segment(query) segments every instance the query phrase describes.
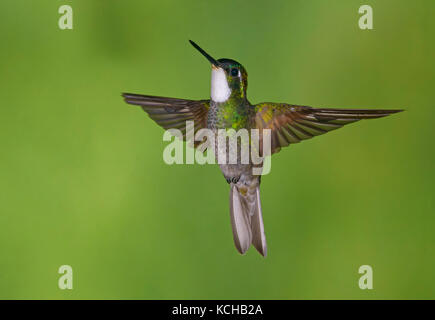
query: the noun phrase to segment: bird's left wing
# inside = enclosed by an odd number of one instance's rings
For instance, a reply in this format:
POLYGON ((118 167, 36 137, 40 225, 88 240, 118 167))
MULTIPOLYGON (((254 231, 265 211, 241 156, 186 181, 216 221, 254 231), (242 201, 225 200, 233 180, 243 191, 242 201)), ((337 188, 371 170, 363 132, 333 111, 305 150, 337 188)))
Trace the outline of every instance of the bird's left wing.
MULTIPOLYGON (((209 107, 209 100, 191 100, 153 96, 125 93, 122 94, 126 103, 141 106, 144 111, 158 124, 165 129, 179 129, 183 134, 184 141, 186 138, 186 121, 194 121, 194 134, 200 129, 206 127, 207 114, 209 107)), ((195 141, 195 145, 196 147, 199 143, 195 141)))
POLYGON ((383 117, 403 110, 358 109, 313 108, 313 107, 293 105, 282 103, 266 103, 255 104, 255 128, 260 129, 260 150, 262 150, 262 129, 271 129, 271 154, 279 152, 281 148, 328 132, 342 127, 344 125, 358 121, 362 119, 371 119, 383 117))

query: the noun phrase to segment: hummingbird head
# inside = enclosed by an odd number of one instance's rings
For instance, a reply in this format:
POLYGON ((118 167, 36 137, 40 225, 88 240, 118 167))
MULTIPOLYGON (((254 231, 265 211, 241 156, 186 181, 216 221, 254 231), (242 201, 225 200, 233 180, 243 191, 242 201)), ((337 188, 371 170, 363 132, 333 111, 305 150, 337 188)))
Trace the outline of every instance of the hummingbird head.
POLYGON ((230 97, 246 99, 247 83, 247 72, 243 66, 235 60, 223 58, 217 60, 213 58, 195 43, 193 41, 189 40, 192 45, 203 55, 208 59, 211 64, 212 69, 211 84, 211 99, 216 102, 226 102, 230 97))

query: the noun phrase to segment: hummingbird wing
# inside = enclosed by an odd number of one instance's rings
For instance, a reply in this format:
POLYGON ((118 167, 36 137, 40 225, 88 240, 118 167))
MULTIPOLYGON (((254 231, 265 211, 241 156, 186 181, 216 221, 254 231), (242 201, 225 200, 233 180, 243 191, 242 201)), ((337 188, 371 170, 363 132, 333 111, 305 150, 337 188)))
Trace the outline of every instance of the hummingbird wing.
POLYGON ((260 129, 260 150, 262 150, 262 129, 271 129, 271 154, 279 152, 281 148, 328 132, 343 127, 344 125, 358 121, 362 119, 372 119, 384 117, 394 113, 400 112, 404 110, 357 109, 314 108, 313 107, 293 105, 282 103, 270 103, 266 102, 255 105, 255 128, 260 129))
MULTIPOLYGON (((122 95, 127 103, 141 106, 144 111, 159 125, 165 129, 179 129, 183 134, 184 141, 186 138, 186 121, 194 121, 194 134, 200 129, 206 127, 206 122, 209 105, 209 100, 191 100, 144 95, 124 93, 122 95)), ((201 142, 195 142, 196 147, 201 142)))

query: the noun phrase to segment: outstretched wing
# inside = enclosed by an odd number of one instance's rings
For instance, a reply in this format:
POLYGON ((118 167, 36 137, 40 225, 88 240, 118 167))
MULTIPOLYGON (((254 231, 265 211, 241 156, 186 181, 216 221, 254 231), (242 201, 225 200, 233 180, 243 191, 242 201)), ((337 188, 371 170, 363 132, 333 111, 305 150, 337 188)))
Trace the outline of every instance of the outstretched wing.
POLYGON ((362 119, 369 119, 380 118, 404 110, 354 109, 346 109, 314 108, 306 106, 291 105, 282 103, 260 103, 255 106, 255 127, 260 129, 260 149, 261 147, 262 129, 271 129, 271 154, 279 152, 281 148, 328 132, 342 127, 344 125, 358 121, 362 119))
MULTIPOLYGON (((183 134, 184 140, 186 140, 186 121, 194 121, 195 134, 199 129, 207 127, 206 126, 207 113, 209 108, 209 100, 189 100, 173 98, 161 97, 126 93, 122 94, 126 103, 141 106, 144 111, 158 124, 165 129, 179 129, 183 134)), ((199 144, 195 142, 195 146, 199 144)))

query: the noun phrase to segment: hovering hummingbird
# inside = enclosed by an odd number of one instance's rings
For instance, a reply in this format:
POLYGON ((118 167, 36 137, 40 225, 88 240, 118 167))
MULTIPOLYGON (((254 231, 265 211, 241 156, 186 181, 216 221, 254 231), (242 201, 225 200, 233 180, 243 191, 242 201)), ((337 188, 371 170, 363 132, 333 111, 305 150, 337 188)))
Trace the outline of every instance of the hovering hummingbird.
MULTIPOLYGON (((198 100, 192 100, 123 93, 123 97, 127 103, 140 106, 154 121, 165 129, 177 128, 182 131, 186 141, 185 121, 194 121, 195 134, 200 128, 208 128, 215 132, 219 129, 271 129, 271 154, 276 153, 283 147, 323 134, 359 120, 380 118, 404 110, 354 109, 314 108, 305 106, 282 103, 263 102, 258 104, 251 104, 247 97, 247 72, 241 64, 234 60, 225 58, 216 60, 190 39, 189 41, 211 64, 211 94, 210 99, 198 100)), ((253 163, 243 164, 238 162, 234 164, 219 164, 221 170, 230 187, 230 213, 234 242, 237 250, 244 255, 252 244, 262 256, 266 256, 267 248, 263 222, 259 188, 261 175, 254 175, 252 171, 253 163)))

